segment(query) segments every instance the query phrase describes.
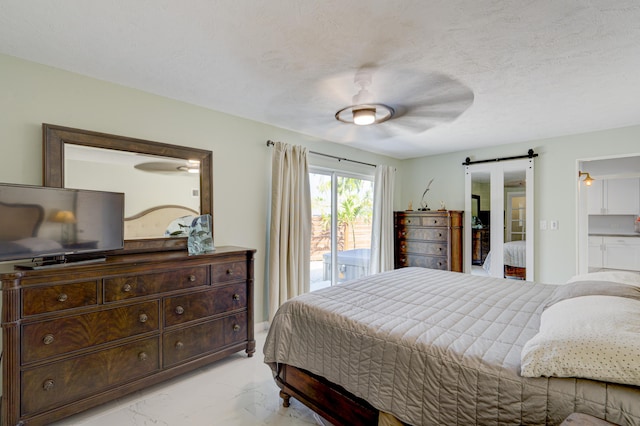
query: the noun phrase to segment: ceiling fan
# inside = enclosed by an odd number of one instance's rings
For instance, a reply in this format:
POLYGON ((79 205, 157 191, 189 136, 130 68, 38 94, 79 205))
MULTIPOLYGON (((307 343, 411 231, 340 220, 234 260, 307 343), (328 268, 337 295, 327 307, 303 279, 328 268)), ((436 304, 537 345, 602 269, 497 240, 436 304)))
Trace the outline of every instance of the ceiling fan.
POLYGON ((199 173, 199 161, 195 160, 185 160, 184 162, 168 161, 156 161, 140 163, 133 165, 136 169, 148 172, 152 172, 165 174, 182 173, 199 173))
POLYGON ((297 129, 313 135, 320 135, 328 140, 347 143, 359 140, 389 139, 422 133, 436 126, 455 120, 473 104, 474 96, 471 89, 459 81, 441 73, 384 67, 364 66, 354 71, 335 74, 302 84, 298 90, 291 91, 274 100, 274 105, 295 105, 294 109, 285 110, 278 108, 271 109, 273 122, 277 122, 279 118, 291 120, 294 110, 297 129))

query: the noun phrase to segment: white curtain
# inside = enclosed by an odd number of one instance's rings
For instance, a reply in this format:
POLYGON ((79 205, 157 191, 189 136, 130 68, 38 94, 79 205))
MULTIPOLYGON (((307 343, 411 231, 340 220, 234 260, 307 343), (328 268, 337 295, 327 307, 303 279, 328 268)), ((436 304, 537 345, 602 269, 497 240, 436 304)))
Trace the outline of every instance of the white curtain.
POLYGON ((301 146, 295 146, 275 141, 272 154, 272 179, 271 202, 269 255, 269 317, 271 321, 279 306, 288 299, 309 291, 310 285, 311 206, 307 149, 301 146))
POLYGON ((393 199, 395 175, 395 168, 384 165, 377 165, 376 170, 374 189, 374 196, 372 229, 371 248, 370 271, 372 274, 394 269, 394 246, 393 199))

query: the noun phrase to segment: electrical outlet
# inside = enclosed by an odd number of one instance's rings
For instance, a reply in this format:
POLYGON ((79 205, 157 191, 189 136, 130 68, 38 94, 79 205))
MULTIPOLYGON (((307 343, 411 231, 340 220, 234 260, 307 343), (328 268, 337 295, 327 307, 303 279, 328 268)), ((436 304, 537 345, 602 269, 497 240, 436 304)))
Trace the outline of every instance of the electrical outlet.
POLYGON ((547 221, 545 220, 540 220, 539 226, 541 231, 543 231, 547 230, 547 221))
POLYGON ((558 230, 559 226, 559 224, 557 220, 551 220, 550 223, 550 230, 558 230))

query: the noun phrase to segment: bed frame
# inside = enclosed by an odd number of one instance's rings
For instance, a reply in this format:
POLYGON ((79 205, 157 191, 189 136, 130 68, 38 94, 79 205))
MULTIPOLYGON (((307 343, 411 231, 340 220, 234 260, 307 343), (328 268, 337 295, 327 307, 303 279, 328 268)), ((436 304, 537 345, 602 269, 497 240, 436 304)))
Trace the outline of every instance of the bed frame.
POLYGON ((350 393, 340 386, 310 372, 285 364, 279 364, 276 380, 277 385, 281 388, 280 396, 283 400, 283 406, 288 408, 290 397, 294 397, 327 420, 335 425, 366 426, 378 425, 379 411, 364 400, 350 393))
POLYGON ((504 274, 505 278, 523 280, 527 279, 526 278, 526 268, 521 267, 517 267, 508 265, 504 265, 504 274))

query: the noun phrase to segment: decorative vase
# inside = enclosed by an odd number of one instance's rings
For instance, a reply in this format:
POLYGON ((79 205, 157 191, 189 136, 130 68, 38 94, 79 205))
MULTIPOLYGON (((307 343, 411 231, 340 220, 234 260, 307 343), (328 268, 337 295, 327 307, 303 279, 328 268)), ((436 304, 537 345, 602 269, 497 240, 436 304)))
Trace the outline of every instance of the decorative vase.
POLYGON ((189 229, 188 244, 188 249, 189 255, 195 255, 202 254, 214 251, 212 228, 212 217, 208 214, 207 214, 196 217, 193 221, 189 229))

